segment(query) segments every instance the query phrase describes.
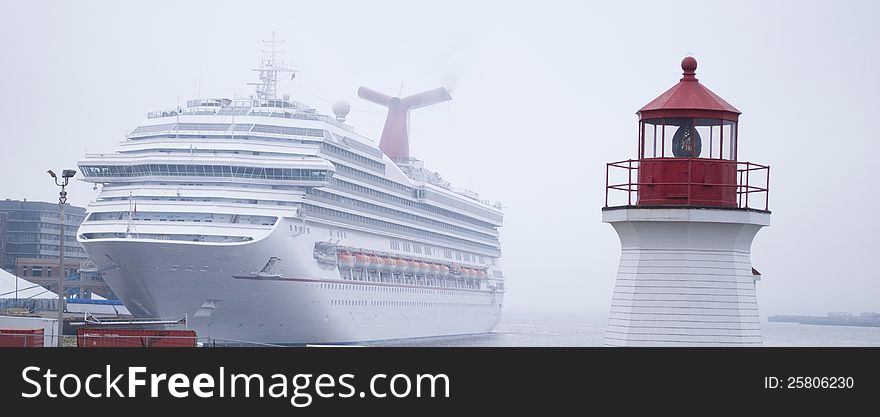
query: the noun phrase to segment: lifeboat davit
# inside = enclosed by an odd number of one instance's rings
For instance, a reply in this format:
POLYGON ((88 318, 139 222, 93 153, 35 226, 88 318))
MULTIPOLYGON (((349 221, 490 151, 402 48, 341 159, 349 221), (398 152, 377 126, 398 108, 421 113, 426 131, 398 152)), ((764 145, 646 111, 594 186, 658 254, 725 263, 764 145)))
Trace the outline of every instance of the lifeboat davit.
POLYGON ((368 267, 371 261, 369 256, 366 255, 361 253, 358 253, 354 255, 354 259, 355 261, 354 266, 358 268, 364 268, 368 267))
POLYGON ((458 265, 454 264, 450 266, 450 273, 454 275, 461 275, 462 273, 462 268, 458 265))
POLYGON ((341 268, 351 268, 354 262, 354 257, 347 253, 339 253, 338 256, 338 266, 341 268))
POLYGON ((439 264, 431 264, 431 273, 437 275, 441 274, 441 265, 439 264))
POLYGON ((450 273, 450 269, 448 266, 444 265, 440 265, 440 274, 446 276, 444 275, 448 275, 450 273))

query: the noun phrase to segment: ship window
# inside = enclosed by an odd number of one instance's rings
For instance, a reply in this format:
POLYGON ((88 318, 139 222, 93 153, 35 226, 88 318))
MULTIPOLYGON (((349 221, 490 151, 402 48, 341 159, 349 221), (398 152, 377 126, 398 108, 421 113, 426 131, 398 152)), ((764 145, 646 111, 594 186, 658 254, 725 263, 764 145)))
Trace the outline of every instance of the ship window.
POLYGON ((184 165, 146 164, 144 165, 133 165, 81 166, 82 171, 86 177, 127 177, 152 175, 157 176, 199 176, 255 178, 276 180, 323 181, 330 177, 326 170, 266 168, 211 165, 184 165))

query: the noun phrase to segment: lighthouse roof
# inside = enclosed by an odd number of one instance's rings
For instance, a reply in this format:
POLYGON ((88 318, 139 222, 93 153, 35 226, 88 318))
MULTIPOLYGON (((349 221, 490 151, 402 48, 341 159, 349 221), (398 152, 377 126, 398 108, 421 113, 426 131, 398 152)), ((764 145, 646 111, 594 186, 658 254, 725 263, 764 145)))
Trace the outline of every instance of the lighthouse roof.
POLYGON ((674 118, 685 117, 722 119, 736 121, 741 112, 699 82, 695 75, 697 67, 697 62, 695 58, 688 56, 683 59, 681 65, 683 72, 683 76, 677 84, 643 107, 639 111, 640 120, 666 118, 674 118))

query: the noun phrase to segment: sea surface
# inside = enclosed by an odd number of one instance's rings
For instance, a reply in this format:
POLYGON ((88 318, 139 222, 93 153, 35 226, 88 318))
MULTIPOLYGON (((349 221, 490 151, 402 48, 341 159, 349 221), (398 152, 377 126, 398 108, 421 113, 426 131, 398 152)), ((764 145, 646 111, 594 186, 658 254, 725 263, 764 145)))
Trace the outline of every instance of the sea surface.
MULTIPOLYGON (((493 332, 487 334, 463 336, 429 338, 369 344, 375 346, 450 347, 520 347, 543 346, 556 347, 579 346, 602 346, 607 316, 598 314, 576 313, 525 312, 517 311, 504 313, 500 322, 493 332)), ((766 317, 762 317, 761 325, 765 346, 880 346, 880 327, 827 326, 821 325, 804 325, 792 323, 767 322, 766 317)))

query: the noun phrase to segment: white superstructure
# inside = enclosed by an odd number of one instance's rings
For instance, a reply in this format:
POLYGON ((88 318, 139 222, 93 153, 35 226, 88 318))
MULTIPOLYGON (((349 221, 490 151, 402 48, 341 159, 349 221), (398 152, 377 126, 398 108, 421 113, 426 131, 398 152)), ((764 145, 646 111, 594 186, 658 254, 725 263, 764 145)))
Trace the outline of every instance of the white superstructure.
POLYGON ((457 191, 415 159, 391 160, 372 142, 337 117, 325 115, 288 97, 275 98, 277 74, 286 70, 273 57, 261 66, 257 97, 242 100, 221 98, 190 100, 185 107, 149 113, 147 122, 130 133, 114 153, 88 155, 78 163, 84 180, 103 185, 76 237, 104 273, 106 281, 136 317, 174 319, 186 316, 200 337, 269 343, 333 343, 489 332, 500 319, 504 292, 499 235, 503 216, 499 207, 477 199, 476 193, 457 191))

